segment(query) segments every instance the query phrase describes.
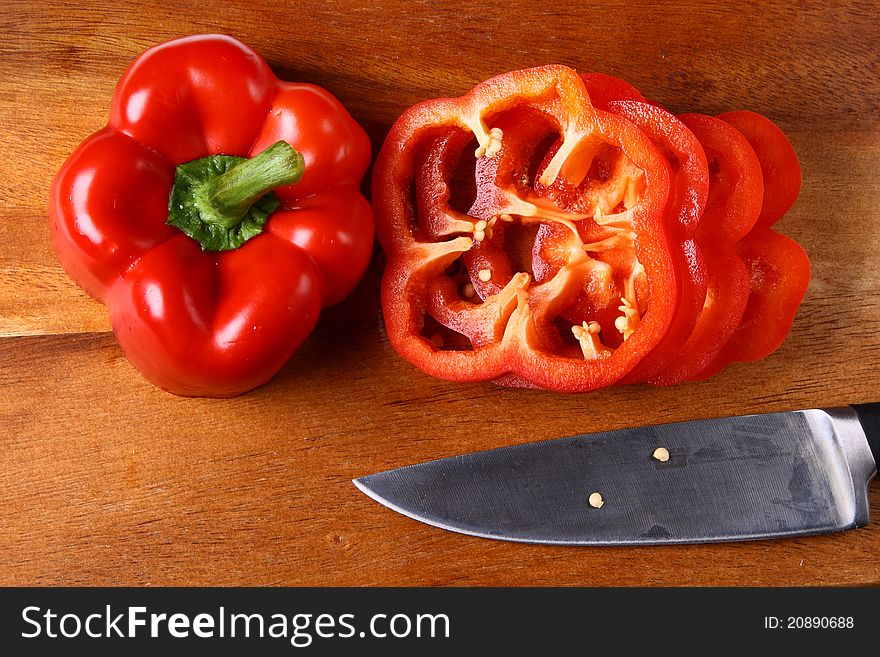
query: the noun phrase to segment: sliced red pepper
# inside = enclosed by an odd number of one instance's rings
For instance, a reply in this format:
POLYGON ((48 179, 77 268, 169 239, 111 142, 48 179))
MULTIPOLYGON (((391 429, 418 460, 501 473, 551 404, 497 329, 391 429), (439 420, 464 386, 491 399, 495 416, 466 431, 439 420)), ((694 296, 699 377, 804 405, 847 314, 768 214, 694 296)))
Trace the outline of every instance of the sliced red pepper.
POLYGON ((685 124, 663 109, 646 103, 626 101, 613 101, 608 104, 609 111, 628 119, 647 135, 669 161, 673 175, 673 198, 669 208, 667 220, 667 235, 677 274, 678 304, 673 321, 663 339, 623 381, 627 382, 647 380, 678 359, 678 352, 693 331, 703 309, 708 285, 708 276, 703 249, 695 240, 695 233, 702 219, 708 195, 709 185, 708 164, 701 144, 685 124))
POLYGON ((768 356, 780 346, 788 332, 796 312, 809 284, 810 264, 806 253, 796 242, 769 229, 793 204, 799 193, 801 182, 801 169, 793 148, 781 130, 766 117, 747 111, 737 111, 718 116, 742 132, 754 149, 760 163, 764 182, 764 193, 761 215, 749 234, 735 245, 734 249, 747 266, 750 280, 750 293, 745 311, 739 326, 716 358, 693 379, 705 379, 715 374, 732 362, 748 362, 768 356))
POLYGON ((626 81, 611 75, 602 73, 586 73, 581 75, 593 106, 600 110, 609 111, 609 103, 616 101, 629 101, 648 102, 642 94, 632 85, 626 81))
POLYGON ((774 352, 782 343, 787 335, 799 305, 807 289, 810 278, 810 265, 808 257, 801 246, 789 238, 767 228, 758 227, 735 246, 735 251, 747 268, 750 283, 749 294, 746 307, 740 323, 716 358, 692 380, 702 380, 714 375, 732 362, 747 362, 763 358, 774 352))
POLYGON ((707 213, 711 207, 710 217, 705 217, 696 231, 700 242, 705 244, 732 245, 747 234, 755 224, 761 211, 763 199, 763 179, 759 160, 751 146, 741 133, 726 122, 711 116, 700 114, 683 114, 678 117, 694 134, 701 143, 708 162, 710 181, 707 202, 707 213))
POLYGON ((674 195, 668 211, 667 234, 676 269, 679 300, 675 315, 667 333, 659 345, 623 379, 623 383, 645 380, 664 368, 672 360, 691 333, 702 310, 707 290, 707 271, 701 249, 694 238, 694 232, 701 219, 708 192, 708 167, 702 146, 693 134, 676 118, 658 106, 648 103, 634 87, 625 81, 606 74, 591 73, 581 75, 591 99, 597 107, 623 116, 640 128, 665 155, 671 166, 674 178, 674 195))
POLYGON ((768 229, 757 229, 736 245, 735 250, 750 272, 750 297, 742 322, 728 344, 728 348, 738 361, 753 361, 770 355, 780 346, 788 332, 800 303, 807 289, 810 278, 810 265, 808 256, 802 247, 792 239, 768 229))
MULTIPOLYGON (((585 187, 561 177, 549 185, 542 183, 543 168, 557 156, 559 145, 553 145, 540 167, 531 189, 540 226, 532 250, 536 286, 529 290, 528 305, 521 304, 510 320, 532 334, 517 345, 512 375, 502 380, 508 385, 528 385, 568 392, 591 390, 618 381, 655 347, 669 326, 678 300, 665 231, 665 213, 670 199, 665 193, 652 199, 649 190, 641 190, 640 171, 662 171, 665 185, 670 176, 667 163, 643 134, 627 121, 605 112, 597 112, 604 141, 580 165, 591 182, 585 187), (570 342, 569 331, 579 340, 576 347, 570 342), (552 200, 550 207, 542 199, 552 200)), ((486 218, 511 209, 511 193, 523 181, 504 166, 504 146, 497 166, 492 160, 478 162, 478 178, 487 194, 479 195, 470 214, 486 218)), ((513 147, 514 157, 521 157, 520 149, 513 147)))
POLYGON ((709 191, 703 218, 696 230, 697 243, 703 250, 708 271, 707 292, 704 306, 693 332, 663 370, 648 379, 652 383, 667 385, 678 383, 697 375, 713 361, 736 329, 745 311, 749 293, 748 270, 732 249, 733 245, 752 228, 760 214, 763 186, 760 164, 746 139, 728 123, 706 115, 686 114, 678 117, 693 133, 703 146, 709 169, 709 191))
POLYGON ((802 173, 798 158, 790 142, 783 132, 768 118, 750 111, 741 110, 719 114, 718 118, 734 126, 747 140, 752 147, 761 165, 764 188, 761 211, 754 227, 769 227, 785 215, 794 203, 800 192, 802 181, 802 173))
POLYGON ((409 109, 392 128, 376 162, 372 190, 379 237, 388 258, 382 289, 383 307, 389 338, 399 352, 427 373, 454 380, 492 379, 562 391, 585 391, 615 382, 662 340, 677 304, 675 277, 663 223, 669 196, 670 174, 667 162, 646 137, 627 120, 593 109, 579 75, 566 67, 550 66, 505 74, 480 85, 460 99, 431 100, 409 109), (625 300, 609 325, 586 316, 572 330, 572 322, 558 323, 580 292, 596 282, 618 289, 625 300), (450 181, 464 165, 447 159, 463 148, 468 132, 476 135, 475 200, 471 208, 450 208, 450 181), (542 162, 539 145, 516 140, 520 130, 503 131, 523 119, 520 112, 539 112, 557 144, 542 162), (552 228, 534 246, 554 247, 563 257, 540 275, 537 267, 522 266, 522 234, 552 228), (603 344, 601 337, 622 333, 625 338, 616 346, 603 344), (533 176, 529 175, 535 162, 541 162, 533 176))

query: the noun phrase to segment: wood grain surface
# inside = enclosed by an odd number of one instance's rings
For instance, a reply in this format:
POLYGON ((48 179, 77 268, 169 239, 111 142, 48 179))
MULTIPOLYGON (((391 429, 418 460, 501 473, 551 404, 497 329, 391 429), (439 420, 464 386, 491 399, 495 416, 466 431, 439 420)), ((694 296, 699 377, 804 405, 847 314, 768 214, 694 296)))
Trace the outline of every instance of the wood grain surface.
POLYGON ((880 585, 880 486, 871 486, 872 525, 831 536, 737 544, 647 548, 554 548, 502 543, 443 532, 398 515, 364 497, 349 482, 354 477, 431 458, 590 431, 724 415, 876 401, 880 392, 880 176, 880 16, 872 3, 734 3, 336 2, 259 3, 15 2, 0 5, 0 245, 0 584, 151 585, 224 584, 265 585, 880 585), (675 112, 752 109, 773 118, 791 138, 804 166, 804 192, 779 229, 804 245, 813 263, 812 282, 789 337, 777 353, 758 363, 734 366, 708 382, 663 389, 637 385, 572 396, 441 382, 425 376, 396 355, 385 339, 377 302, 378 276, 372 268, 351 298, 325 313, 312 337, 273 381, 248 395, 227 401, 175 398, 152 387, 129 365, 110 332, 106 311, 67 279, 50 249, 46 206, 53 174, 76 145, 106 122, 112 89, 127 64, 144 49, 169 38, 200 32, 230 33, 257 49, 280 77, 318 83, 336 94, 379 145, 391 122, 409 105, 427 98, 461 94, 478 81, 505 70, 555 62, 621 76, 675 112))

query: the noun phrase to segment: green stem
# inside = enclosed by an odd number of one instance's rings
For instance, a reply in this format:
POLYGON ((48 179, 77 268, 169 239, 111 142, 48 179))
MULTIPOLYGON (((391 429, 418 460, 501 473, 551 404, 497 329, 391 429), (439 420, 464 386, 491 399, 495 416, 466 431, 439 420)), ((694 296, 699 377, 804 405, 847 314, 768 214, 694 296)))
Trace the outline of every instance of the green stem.
POLYGON ((195 190, 195 202, 204 222, 228 228, 233 228, 242 222, 253 204, 276 187, 295 183, 300 180, 304 169, 304 158, 285 141, 278 141, 261 153, 234 166, 227 171, 206 182, 195 190))

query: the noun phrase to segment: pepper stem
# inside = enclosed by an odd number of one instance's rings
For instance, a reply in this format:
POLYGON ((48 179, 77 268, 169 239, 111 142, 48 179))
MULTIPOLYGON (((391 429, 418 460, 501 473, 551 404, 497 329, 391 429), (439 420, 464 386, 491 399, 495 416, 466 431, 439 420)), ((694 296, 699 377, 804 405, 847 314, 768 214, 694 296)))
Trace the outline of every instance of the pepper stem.
POLYGON ((227 228, 232 228, 241 223, 254 203, 278 186, 292 184, 298 182, 302 176, 304 168, 304 157, 284 141, 279 141, 252 158, 244 160, 223 173, 207 181, 195 190, 195 202, 203 221, 227 228))

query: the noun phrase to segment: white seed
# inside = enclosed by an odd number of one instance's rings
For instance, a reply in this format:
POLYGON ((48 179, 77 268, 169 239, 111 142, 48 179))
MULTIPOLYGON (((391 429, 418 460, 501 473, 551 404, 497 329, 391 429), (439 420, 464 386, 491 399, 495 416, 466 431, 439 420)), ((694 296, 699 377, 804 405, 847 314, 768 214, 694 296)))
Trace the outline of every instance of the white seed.
POLYGON ((474 286, 469 282, 463 285, 461 289, 461 293, 464 298, 470 299, 474 297, 476 293, 474 286))
POLYGON ((652 455, 654 459, 655 459, 661 462, 667 462, 670 458, 670 453, 666 448, 662 447, 657 447, 654 451, 652 455))
POLYGON ((478 273, 479 279, 484 282, 489 282, 491 279, 491 271, 488 269, 481 269, 478 273))
POLYGON ((604 500, 601 494, 597 492, 593 492, 589 497, 589 504, 594 508, 601 508, 604 504, 604 500))

